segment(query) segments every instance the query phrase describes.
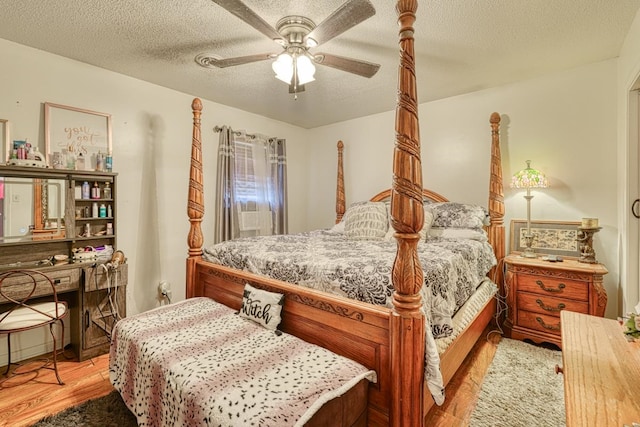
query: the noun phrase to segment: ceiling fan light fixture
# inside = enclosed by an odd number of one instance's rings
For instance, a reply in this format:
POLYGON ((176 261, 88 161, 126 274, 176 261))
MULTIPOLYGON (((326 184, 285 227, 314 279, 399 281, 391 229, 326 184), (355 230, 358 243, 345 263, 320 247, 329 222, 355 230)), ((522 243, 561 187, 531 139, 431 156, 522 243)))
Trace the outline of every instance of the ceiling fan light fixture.
POLYGON ((276 74, 276 78, 290 85, 293 75, 293 66, 294 62, 292 56, 287 53, 283 53, 278 56, 276 61, 273 62, 272 67, 273 70, 276 74))
POLYGON ((299 84, 303 85, 307 83, 315 80, 314 75, 316 70, 315 67, 307 55, 303 55, 296 58, 296 65, 299 84))

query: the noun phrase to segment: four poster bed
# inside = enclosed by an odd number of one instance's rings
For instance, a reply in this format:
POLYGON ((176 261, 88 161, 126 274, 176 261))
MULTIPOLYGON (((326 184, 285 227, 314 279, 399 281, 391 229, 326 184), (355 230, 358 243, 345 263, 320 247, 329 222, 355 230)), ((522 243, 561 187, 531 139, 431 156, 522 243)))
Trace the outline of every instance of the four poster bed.
MULTIPOLYGON (((372 304, 213 263, 203 259, 203 238, 201 227, 204 210, 200 117, 202 108, 199 98, 193 101, 193 132, 188 203, 188 215, 191 226, 188 237, 189 255, 187 262, 187 298, 208 297, 235 310, 242 306, 245 285, 285 295, 280 330, 358 362, 377 374, 377 381, 368 385, 367 425, 423 426, 425 416, 434 403, 431 390, 425 384, 425 348, 429 348, 429 320, 425 318, 421 293, 424 275, 418 251, 422 241, 420 234, 426 210, 424 202, 446 202, 444 197, 424 189, 422 184, 415 74, 413 28, 417 1, 399 0, 398 5, 401 62, 399 67, 398 102, 396 113, 396 140, 393 156, 393 187, 372 197, 371 202, 389 200, 389 218, 398 244, 391 273, 393 290, 388 306, 372 304)), ((445 384, 449 381, 495 314, 497 305, 490 293, 473 308, 462 305, 454 318, 457 330, 449 336, 445 345, 437 347, 440 354, 440 370, 445 384)), ((486 227, 486 234, 499 266, 505 250, 503 217, 504 211, 499 136, 500 115, 493 113, 490 120, 492 138, 488 211, 489 223, 486 227)), ((342 166, 342 144, 339 142, 337 199, 336 204, 337 223, 341 222, 346 212, 342 166)), ((501 270, 495 266, 488 275, 494 283, 502 283, 501 270)))

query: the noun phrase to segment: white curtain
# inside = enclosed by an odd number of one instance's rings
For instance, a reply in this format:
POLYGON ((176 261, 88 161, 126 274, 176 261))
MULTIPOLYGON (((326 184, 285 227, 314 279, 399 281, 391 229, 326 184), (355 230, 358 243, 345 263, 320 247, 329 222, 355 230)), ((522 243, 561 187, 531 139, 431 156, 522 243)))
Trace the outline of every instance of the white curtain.
POLYGON ((224 126, 221 131, 219 146, 217 194, 216 199, 216 242, 235 238, 287 233, 288 229, 286 178, 286 140, 277 138, 269 138, 261 134, 249 135, 244 131, 234 131, 224 126))

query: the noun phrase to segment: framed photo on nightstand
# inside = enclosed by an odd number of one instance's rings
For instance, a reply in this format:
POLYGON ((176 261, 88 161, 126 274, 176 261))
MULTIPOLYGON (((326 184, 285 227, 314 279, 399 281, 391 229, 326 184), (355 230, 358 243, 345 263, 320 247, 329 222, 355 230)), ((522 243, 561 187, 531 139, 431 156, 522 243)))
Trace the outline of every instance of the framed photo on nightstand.
MULTIPOLYGON (((576 258, 580 258, 580 247, 577 239, 578 235, 578 228, 582 223, 578 221, 531 221, 531 233, 533 237, 532 247, 536 253, 543 255, 559 255, 565 257, 576 258)), ((525 245, 524 237, 527 231, 527 220, 511 220, 510 235, 510 251, 513 253, 520 253, 524 251, 525 245)))

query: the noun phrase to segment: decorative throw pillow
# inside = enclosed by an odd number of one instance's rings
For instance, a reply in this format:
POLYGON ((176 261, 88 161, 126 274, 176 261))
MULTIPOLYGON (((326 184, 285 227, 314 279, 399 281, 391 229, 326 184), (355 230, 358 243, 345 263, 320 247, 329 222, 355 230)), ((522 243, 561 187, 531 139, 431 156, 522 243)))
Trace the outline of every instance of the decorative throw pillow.
POLYGON ((333 226, 328 230, 330 233, 337 234, 344 234, 345 230, 345 221, 343 220, 333 226))
POLYGON ((270 292, 255 288, 247 283, 244 289, 242 305, 239 312, 240 316, 254 321, 271 330, 276 330, 281 321, 281 310, 284 303, 284 294, 270 292))
POLYGON ((479 241, 484 242, 488 241, 488 237, 484 229, 480 229, 476 228, 472 229, 464 228, 440 228, 432 227, 428 232, 428 237, 447 239, 464 239, 475 240, 479 241))
POLYGON ((387 232, 388 228, 388 223, 386 207, 384 202, 365 202, 351 205, 345 215, 345 233, 347 238, 355 240, 382 240, 387 232))
POLYGON ((425 205, 425 208, 431 211, 433 215, 433 227, 446 228, 481 228, 485 225, 489 218, 488 213, 485 208, 481 206, 454 202, 439 202, 425 205))

